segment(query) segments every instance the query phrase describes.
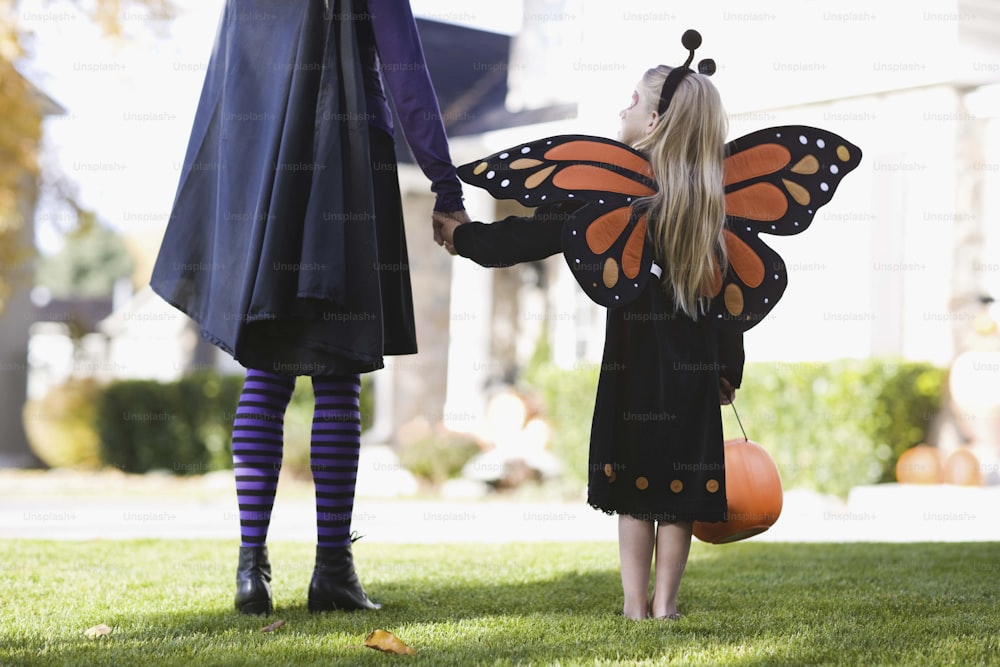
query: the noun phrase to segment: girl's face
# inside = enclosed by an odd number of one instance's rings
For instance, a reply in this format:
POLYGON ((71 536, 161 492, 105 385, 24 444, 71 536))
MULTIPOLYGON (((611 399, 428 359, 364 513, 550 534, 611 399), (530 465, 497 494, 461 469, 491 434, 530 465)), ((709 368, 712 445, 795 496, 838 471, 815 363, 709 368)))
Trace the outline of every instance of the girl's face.
POLYGON ((658 114, 652 108, 652 103, 647 99, 642 85, 637 85, 633 92, 628 106, 620 112, 621 125, 618 136, 619 141, 628 145, 633 145, 651 132, 658 114))

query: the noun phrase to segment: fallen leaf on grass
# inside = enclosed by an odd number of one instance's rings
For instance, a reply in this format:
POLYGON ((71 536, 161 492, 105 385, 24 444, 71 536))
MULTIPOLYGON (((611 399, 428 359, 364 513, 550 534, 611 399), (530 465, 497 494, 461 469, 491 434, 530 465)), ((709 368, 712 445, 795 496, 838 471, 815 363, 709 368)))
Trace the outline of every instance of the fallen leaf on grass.
POLYGON ((407 645, 397 637, 389 632, 381 629, 377 629, 368 634, 364 642, 364 646, 389 653, 411 655, 415 655, 416 651, 407 645))
POLYGON ((110 635, 112 631, 110 627, 102 623, 94 626, 85 631, 85 636, 90 639, 96 639, 110 635))
POLYGON ((276 630, 285 624, 285 620, 278 620, 266 626, 261 629, 261 633, 268 633, 272 632, 276 630))

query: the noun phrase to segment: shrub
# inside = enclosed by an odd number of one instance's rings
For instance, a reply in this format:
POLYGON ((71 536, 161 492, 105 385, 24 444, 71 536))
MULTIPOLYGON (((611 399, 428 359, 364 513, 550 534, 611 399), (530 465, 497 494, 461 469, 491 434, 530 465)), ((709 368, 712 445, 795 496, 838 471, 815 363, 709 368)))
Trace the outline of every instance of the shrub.
MULTIPOLYGON (((223 375, 210 371, 199 371, 172 382, 145 380, 121 380, 110 383, 97 396, 95 427, 99 435, 101 462, 135 474, 158 469, 180 474, 194 474, 232 468, 231 440, 232 426, 243 382, 243 375, 223 375)), ((309 377, 299 377, 285 418, 285 447, 283 468, 293 474, 309 475, 309 448, 314 397, 309 377)), ((361 401, 362 429, 371 426, 373 401, 370 379, 363 375, 361 401)))
POLYGON ((947 370, 924 363, 901 363, 896 370, 885 374, 883 387, 878 400, 878 409, 873 416, 872 432, 874 436, 876 447, 889 447, 889 456, 884 460, 879 482, 895 482, 895 467, 900 456, 911 447, 929 441, 928 430, 941 408, 947 377, 947 370))
POLYGON ((399 463, 416 476, 435 486, 459 475, 466 463, 481 451, 480 445, 470 436, 438 429, 428 431, 425 435, 399 448, 399 463))
POLYGON ((143 473, 152 470, 165 470, 178 474, 196 474, 230 467, 229 435, 243 378, 202 371, 168 383, 151 380, 126 380, 111 382, 99 395, 97 403, 96 426, 101 442, 101 456, 103 463, 131 473, 143 473))
POLYGON ((600 366, 592 364, 584 364, 572 369, 561 369, 550 363, 542 362, 533 364, 524 377, 525 391, 537 397, 542 406, 541 415, 552 427, 551 451, 565 463, 563 477, 567 485, 574 483, 585 486, 587 482, 590 434, 600 366))
POLYGON ((96 398, 100 392, 100 387, 95 381, 88 379, 73 379, 62 385, 54 388, 43 397, 26 402, 23 412, 23 419, 26 433, 33 452, 48 466, 91 469, 101 467, 100 440, 94 427, 96 398))
MULTIPOLYGON (((240 392, 242 388, 243 378, 232 375, 222 375, 212 371, 202 371, 186 375, 176 381, 177 390, 181 400, 180 413, 186 416, 193 439, 203 447, 207 471, 232 468, 231 441, 231 431, 240 392)), ((190 472, 199 472, 196 465, 190 472)), ((186 471, 178 470, 180 474, 186 471)))

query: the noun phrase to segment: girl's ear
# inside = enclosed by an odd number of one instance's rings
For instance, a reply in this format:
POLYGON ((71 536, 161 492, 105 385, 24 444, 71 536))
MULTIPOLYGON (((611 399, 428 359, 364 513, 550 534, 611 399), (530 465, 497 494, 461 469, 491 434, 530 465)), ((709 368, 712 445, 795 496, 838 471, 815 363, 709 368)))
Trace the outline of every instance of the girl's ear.
POLYGON ((656 124, 660 117, 658 113, 654 109, 649 117, 644 133, 645 135, 649 135, 653 130, 655 128, 656 124))

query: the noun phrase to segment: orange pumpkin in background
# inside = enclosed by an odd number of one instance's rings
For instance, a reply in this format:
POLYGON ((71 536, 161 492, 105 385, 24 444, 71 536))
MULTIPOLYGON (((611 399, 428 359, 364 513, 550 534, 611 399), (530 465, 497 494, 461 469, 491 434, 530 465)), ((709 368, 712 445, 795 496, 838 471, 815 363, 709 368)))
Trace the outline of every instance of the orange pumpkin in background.
POLYGON ((978 458, 971 450, 964 448, 959 448, 950 454, 944 461, 942 475, 942 481, 947 484, 970 486, 982 486, 983 478, 978 458))
POLYGON ((896 465, 896 477, 899 483, 906 484, 937 484, 942 482, 942 464, 940 452, 937 448, 924 444, 920 444, 905 451, 899 458, 896 465))
POLYGON ((728 520, 724 522, 693 522, 693 533, 699 540, 715 544, 729 543, 749 538, 765 531, 775 523, 782 509, 783 497, 780 476, 774 460, 760 444, 746 439, 731 439, 725 441, 725 475, 728 512, 728 520))

